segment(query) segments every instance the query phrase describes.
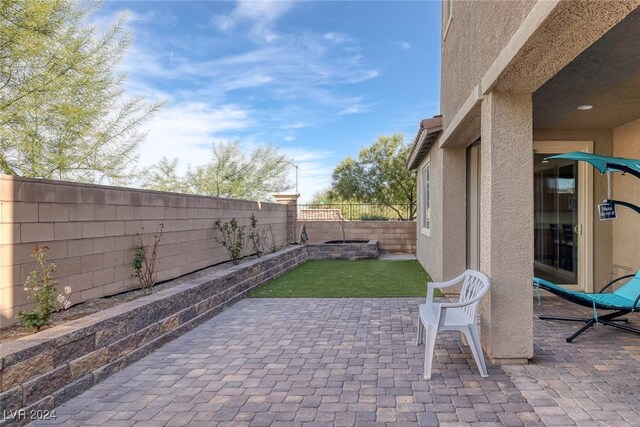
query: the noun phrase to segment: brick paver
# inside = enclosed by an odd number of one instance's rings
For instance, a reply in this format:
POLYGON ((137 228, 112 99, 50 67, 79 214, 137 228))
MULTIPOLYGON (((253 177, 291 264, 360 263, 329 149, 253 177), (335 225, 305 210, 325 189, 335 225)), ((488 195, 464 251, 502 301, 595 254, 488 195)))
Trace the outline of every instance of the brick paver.
MULTIPOLYGON (((640 418, 640 337, 604 328, 566 345, 564 338, 575 325, 535 320, 536 357, 531 365, 498 367, 489 365, 489 379, 480 378, 468 348, 460 348, 459 337, 447 332, 439 338, 431 381, 422 380, 423 347, 415 346, 416 312, 421 298, 390 299, 244 299, 226 311, 57 408, 57 422, 66 425, 226 425, 237 426, 298 425, 422 425, 426 426, 449 425, 638 425, 640 418)), ((537 311, 556 312, 564 307, 547 297, 537 311)))
MULTIPOLYGON (((602 325, 593 327, 569 344, 564 340, 583 324, 569 322, 543 321, 536 318, 534 324, 534 358, 528 366, 503 366, 505 371, 546 424, 551 425, 640 426, 640 336, 602 325), (562 412, 558 411, 557 404, 562 408, 562 412)), ((556 297, 542 297, 540 306, 534 299, 534 315, 577 317, 592 317, 592 310, 567 303, 556 297)), ((640 329, 640 315, 629 315, 629 326, 640 329)))

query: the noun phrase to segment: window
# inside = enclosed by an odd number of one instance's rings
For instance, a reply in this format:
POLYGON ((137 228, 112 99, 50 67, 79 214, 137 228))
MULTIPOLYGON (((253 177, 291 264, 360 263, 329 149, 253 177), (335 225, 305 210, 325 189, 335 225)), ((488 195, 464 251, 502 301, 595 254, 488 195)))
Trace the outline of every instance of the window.
POLYGON ((422 230, 425 234, 429 235, 430 230, 431 216, 430 217, 431 212, 430 207, 431 207, 430 200, 430 160, 428 157, 426 163, 422 170, 422 194, 423 198, 422 205, 422 230))
POLYGON ((449 29, 452 20, 452 16, 453 0, 442 0, 442 36, 443 40, 445 39, 449 29))

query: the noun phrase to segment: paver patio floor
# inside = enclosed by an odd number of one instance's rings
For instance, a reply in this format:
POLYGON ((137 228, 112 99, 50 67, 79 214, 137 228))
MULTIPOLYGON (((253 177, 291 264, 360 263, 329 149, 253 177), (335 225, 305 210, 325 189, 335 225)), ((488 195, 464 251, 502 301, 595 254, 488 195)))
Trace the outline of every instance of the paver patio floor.
MULTIPOLYGON (((640 425, 640 336, 597 326, 570 345, 563 340, 576 325, 535 320, 536 357, 529 366, 489 367, 490 378, 480 378, 468 348, 460 348, 458 336, 444 333, 438 341, 432 381, 422 379, 423 348, 415 345, 416 311, 422 298, 391 299, 244 299, 209 321, 163 347, 58 408, 55 422, 67 425, 230 425, 234 426, 295 425, 575 425, 640 425)), ((567 309, 555 297, 546 297, 535 312, 554 313, 567 309)))

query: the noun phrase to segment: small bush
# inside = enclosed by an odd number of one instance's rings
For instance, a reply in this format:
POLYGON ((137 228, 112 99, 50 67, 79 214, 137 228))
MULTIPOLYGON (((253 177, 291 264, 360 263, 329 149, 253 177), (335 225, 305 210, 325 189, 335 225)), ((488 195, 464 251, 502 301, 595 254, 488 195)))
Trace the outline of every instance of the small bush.
POLYGON ((360 219, 360 220, 365 221, 381 221, 383 220, 386 221, 390 219, 386 216, 382 215, 368 214, 363 214, 360 219))
POLYGON ((145 244, 141 233, 137 233, 137 241, 133 249, 134 251, 131 265, 134 270, 133 276, 138 279, 145 294, 149 294, 156 281, 156 277, 155 270, 158 247, 162 238, 163 232, 164 224, 160 223, 159 227, 160 229, 159 233, 153 236, 153 245, 145 244))
POLYGON ((245 235, 244 226, 239 226, 236 219, 233 218, 229 221, 224 223, 219 219, 214 223, 221 236, 214 237, 216 241, 225 248, 233 264, 239 264, 240 262, 241 254, 244 247, 244 237, 245 235))
POLYGON ((277 244, 271 225, 269 225, 268 230, 269 234, 271 237, 272 244, 271 245, 271 253, 274 253, 281 249, 277 244))
POLYGON ((62 303, 64 310, 70 307, 70 297, 72 290, 68 286, 64 288, 64 294, 60 294, 58 288, 58 282, 53 275, 57 266, 52 263, 47 263, 46 258, 49 247, 36 244, 32 250, 32 256, 40 266, 40 270, 35 270, 30 272, 26 280, 24 290, 29 293, 28 299, 34 301, 35 305, 34 309, 29 311, 20 311, 19 318, 25 326, 38 330, 42 327, 51 324, 51 315, 57 311, 62 303))
POLYGON ((247 236, 249 240, 252 244, 253 253, 259 258, 265 251, 268 237, 268 230, 261 229, 258 225, 258 221, 253 211, 249 219, 250 221, 250 228, 249 232, 247 236))

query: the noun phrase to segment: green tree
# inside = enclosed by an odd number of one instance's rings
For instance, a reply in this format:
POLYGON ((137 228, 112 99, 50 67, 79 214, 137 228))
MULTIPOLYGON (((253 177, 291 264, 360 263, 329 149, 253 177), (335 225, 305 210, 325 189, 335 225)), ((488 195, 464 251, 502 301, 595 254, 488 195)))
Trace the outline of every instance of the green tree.
POLYGON ((410 149, 410 145, 404 143, 403 134, 396 134, 392 136, 380 136, 376 142, 369 146, 361 149, 357 159, 348 157, 338 164, 332 175, 332 185, 331 192, 341 199, 356 202, 378 204, 384 205, 395 211, 400 219, 416 219, 416 178, 414 172, 407 170, 406 163, 410 149), (409 205, 409 212, 404 208, 400 205, 409 205))
POLYGON ((146 104, 141 97, 124 99, 122 87, 126 75, 114 73, 113 68, 122 58, 130 43, 128 35, 124 30, 125 16, 121 16, 104 34, 96 34, 95 29, 82 23, 96 5, 82 6, 75 0, 0 0, 0 172, 12 175, 91 182, 126 183, 134 173, 137 145, 146 135, 139 130, 139 125, 159 108, 160 104, 146 104))
POLYGON ((309 204, 317 205, 332 204, 343 204, 352 202, 353 203, 358 202, 355 200, 344 200, 333 190, 331 188, 315 192, 309 204))
POLYGON ((164 156, 160 161, 151 167, 144 170, 141 174, 142 186, 145 188, 151 189, 159 191, 185 193, 189 193, 189 188, 184 178, 177 174, 178 159, 176 158, 170 161, 164 156))
POLYGON ((178 176, 176 170, 178 162, 176 158, 170 162, 165 158, 145 171, 142 184, 144 188, 165 191, 172 191, 185 193, 238 199, 261 200, 268 200, 270 193, 282 191, 291 185, 286 178, 290 160, 284 155, 279 152, 277 148, 270 145, 256 149, 248 155, 240 149, 238 143, 221 142, 212 145, 212 160, 204 165, 188 169, 184 176, 178 176))

